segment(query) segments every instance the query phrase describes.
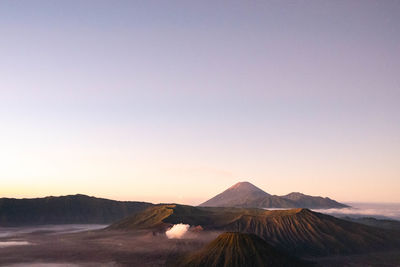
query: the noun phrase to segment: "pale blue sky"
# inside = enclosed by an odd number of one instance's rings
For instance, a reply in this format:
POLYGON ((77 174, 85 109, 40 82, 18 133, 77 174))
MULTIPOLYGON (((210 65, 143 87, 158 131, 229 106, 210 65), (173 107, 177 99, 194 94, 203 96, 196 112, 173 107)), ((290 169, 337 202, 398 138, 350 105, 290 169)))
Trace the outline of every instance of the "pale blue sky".
POLYGON ((197 204, 240 180, 249 180, 271 194, 283 194, 294 191, 327 196, 344 201, 400 201, 400 1, 198 1, 43 1, 0 1, 0 117, 1 121, 0 158, 0 196, 35 196, 81 193, 120 199, 136 199, 152 201, 173 201, 197 204))

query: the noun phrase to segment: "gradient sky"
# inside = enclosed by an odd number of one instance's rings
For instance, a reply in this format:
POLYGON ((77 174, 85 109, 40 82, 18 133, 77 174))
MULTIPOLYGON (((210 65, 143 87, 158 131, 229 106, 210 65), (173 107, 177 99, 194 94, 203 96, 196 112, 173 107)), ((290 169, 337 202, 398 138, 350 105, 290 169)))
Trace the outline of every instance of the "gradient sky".
POLYGON ((0 197, 33 197, 79 193, 116 199, 197 204, 220 192, 238 181, 248 180, 271 194, 284 194, 294 191, 331 197, 341 201, 400 202, 400 1, 170 1, 33 1, 1 0, 0 8, 0 197))

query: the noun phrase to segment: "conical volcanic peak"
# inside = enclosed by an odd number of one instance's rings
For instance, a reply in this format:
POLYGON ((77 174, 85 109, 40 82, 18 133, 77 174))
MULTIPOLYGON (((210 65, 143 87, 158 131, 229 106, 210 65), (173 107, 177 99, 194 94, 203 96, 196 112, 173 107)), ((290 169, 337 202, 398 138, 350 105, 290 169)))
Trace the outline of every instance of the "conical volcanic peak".
POLYGON ((270 196, 269 194, 259 188, 248 182, 239 182, 211 199, 201 204, 200 206, 211 206, 215 207, 218 206, 222 207, 227 206, 247 207, 250 202, 250 206, 255 201, 261 200, 265 198, 270 196))
POLYGON ((252 208, 311 208, 315 209, 332 208, 343 208, 348 206, 326 197, 325 198, 321 197, 311 196, 296 192, 283 196, 271 195, 250 183, 245 181, 237 183, 221 193, 201 204, 199 206, 218 207, 229 207, 252 208))
POLYGON ((233 267, 252 266, 256 267, 261 266, 305 266, 304 263, 275 248, 254 234, 250 234, 234 232, 228 232, 220 235, 213 241, 199 252, 190 255, 181 260, 176 266, 185 266, 198 267, 196 266, 223 267, 228 266, 233 267))
POLYGON ((227 189, 225 192, 229 191, 244 192, 259 192, 264 194, 269 195, 269 194, 249 182, 245 181, 243 182, 239 182, 227 189))

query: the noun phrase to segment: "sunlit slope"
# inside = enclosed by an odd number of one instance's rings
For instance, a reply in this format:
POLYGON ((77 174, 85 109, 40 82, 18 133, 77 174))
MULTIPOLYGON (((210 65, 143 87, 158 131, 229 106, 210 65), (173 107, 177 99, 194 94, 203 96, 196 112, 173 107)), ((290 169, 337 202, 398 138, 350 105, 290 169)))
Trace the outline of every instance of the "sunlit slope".
POLYGON ((200 225, 206 230, 232 231, 255 234, 277 247, 298 255, 327 255, 332 254, 366 252, 400 246, 400 237, 399 233, 389 231, 343 220, 330 216, 303 209, 279 210, 269 211, 260 209, 216 208, 196 207, 180 205, 158 205, 111 225, 110 229, 132 230, 148 228, 162 230, 173 224, 182 223, 193 225, 200 225))
POLYGON ((254 267, 271 266, 306 266, 306 263, 300 261, 278 250, 270 245, 262 239, 253 234, 248 234, 233 232, 228 232, 220 235, 214 240, 199 252, 188 255, 179 259, 173 264, 169 264, 169 266, 196 267, 243 267, 250 266, 254 267))
POLYGON ((144 211, 123 219, 115 223, 108 227, 108 229, 119 229, 128 230, 139 229, 160 228, 164 227, 170 224, 163 222, 174 213, 174 208, 176 208, 176 205, 157 205, 149 208, 144 211))

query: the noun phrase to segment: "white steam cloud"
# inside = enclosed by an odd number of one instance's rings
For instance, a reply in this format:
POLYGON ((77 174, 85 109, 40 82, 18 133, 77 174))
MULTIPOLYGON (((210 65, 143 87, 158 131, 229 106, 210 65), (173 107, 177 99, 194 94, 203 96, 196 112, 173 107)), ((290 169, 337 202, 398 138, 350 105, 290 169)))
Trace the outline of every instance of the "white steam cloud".
POLYGON ((190 225, 186 224, 185 224, 179 223, 181 224, 176 224, 172 226, 169 230, 166 231, 166 234, 169 239, 179 239, 183 237, 186 233, 190 227, 190 225))

